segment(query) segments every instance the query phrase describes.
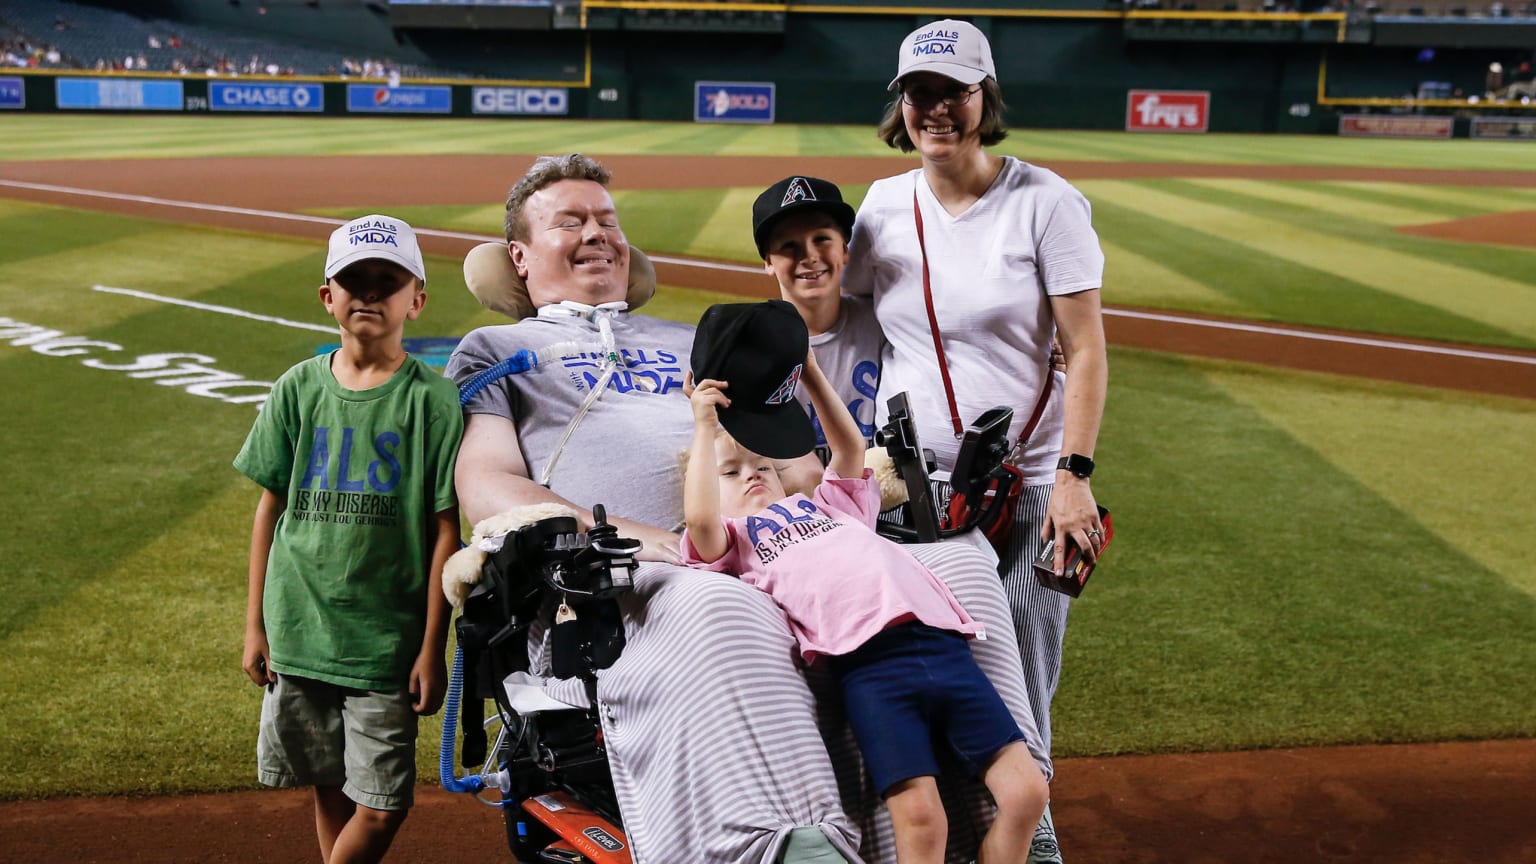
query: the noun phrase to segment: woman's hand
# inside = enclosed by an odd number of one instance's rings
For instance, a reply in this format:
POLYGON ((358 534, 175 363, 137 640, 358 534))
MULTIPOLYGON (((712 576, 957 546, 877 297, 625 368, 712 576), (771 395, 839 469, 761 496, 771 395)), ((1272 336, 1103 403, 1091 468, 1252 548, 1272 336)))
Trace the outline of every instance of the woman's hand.
POLYGON ((1102 548, 1103 528, 1088 480, 1060 470, 1048 506, 1047 515, 1041 531, 1041 540, 1055 542, 1053 571, 1058 577, 1064 573, 1068 541, 1082 549, 1090 561, 1096 561, 1099 552, 1102 548))

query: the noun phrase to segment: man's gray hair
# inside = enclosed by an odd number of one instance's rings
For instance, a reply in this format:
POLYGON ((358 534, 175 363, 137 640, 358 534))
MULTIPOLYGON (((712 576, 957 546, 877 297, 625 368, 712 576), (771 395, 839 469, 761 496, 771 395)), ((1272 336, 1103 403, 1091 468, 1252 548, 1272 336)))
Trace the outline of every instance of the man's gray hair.
POLYGON ((612 174, 598 162, 577 152, 568 155, 538 157, 525 175, 512 186, 507 197, 504 227, 506 239, 527 242, 529 238, 529 227, 524 217, 524 210, 527 200, 535 193, 557 182, 569 179, 594 181, 606 187, 612 174))

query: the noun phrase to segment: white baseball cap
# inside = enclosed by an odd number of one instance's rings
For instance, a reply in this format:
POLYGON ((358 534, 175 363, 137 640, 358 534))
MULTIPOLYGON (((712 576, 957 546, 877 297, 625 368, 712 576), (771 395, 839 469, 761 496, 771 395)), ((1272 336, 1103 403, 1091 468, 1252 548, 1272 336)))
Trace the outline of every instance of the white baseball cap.
POLYGON ((968 22, 952 19, 944 19, 927 24, 913 31, 904 38, 899 49, 898 73, 888 86, 889 91, 896 91, 903 76, 916 72, 930 72, 945 76, 965 85, 973 85, 989 77, 997 77, 988 39, 980 30, 968 22))
POLYGON ((330 235, 328 256, 325 264, 324 277, 330 279, 352 264, 362 260, 377 259, 387 260, 400 265, 425 284, 425 267, 415 231, 405 222, 392 217, 374 214, 355 219, 339 227, 330 235))

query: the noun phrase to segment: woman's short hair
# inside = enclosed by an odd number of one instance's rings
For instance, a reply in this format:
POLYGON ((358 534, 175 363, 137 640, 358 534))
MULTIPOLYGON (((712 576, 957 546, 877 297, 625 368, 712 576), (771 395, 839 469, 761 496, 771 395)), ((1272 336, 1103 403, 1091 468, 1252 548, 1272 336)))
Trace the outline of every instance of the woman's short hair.
POLYGON ((612 174, 598 162, 579 153, 566 155, 538 157, 528 171, 511 188, 507 196, 504 229, 507 240, 527 241, 529 232, 523 211, 529 196, 555 183, 566 179, 589 180, 607 186, 612 174))
MULTIPOLYGON (((978 128, 981 145, 986 146, 994 145, 1005 139, 1008 133, 1003 117, 1006 106, 1003 101, 1000 87, 994 78, 988 77, 981 81, 983 104, 981 121, 978 128)), ((915 151, 915 145, 907 131, 902 112, 902 94, 899 90, 887 106, 877 131, 878 136, 889 146, 906 153, 915 151)))

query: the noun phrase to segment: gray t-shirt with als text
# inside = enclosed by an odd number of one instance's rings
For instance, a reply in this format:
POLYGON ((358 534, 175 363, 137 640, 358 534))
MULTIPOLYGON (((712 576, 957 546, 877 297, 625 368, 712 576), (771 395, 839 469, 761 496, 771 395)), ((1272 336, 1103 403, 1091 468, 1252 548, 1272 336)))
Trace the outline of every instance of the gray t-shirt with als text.
MULTIPOLYGON (((872 442, 875 429, 876 397, 880 374, 880 362, 884 339, 874 313, 870 298, 843 296, 841 300, 838 322, 826 332, 810 337, 810 345, 814 349, 818 365, 850 411, 867 443, 872 442)), ((814 422, 818 448, 825 448, 825 436, 804 386, 797 388, 796 396, 814 422)))
POLYGON ((564 447, 549 479, 551 490, 584 509, 602 503, 610 514, 669 529, 682 521, 682 487, 679 455, 692 439, 692 413, 682 389, 694 332, 693 326, 643 316, 599 311, 587 316, 567 313, 564 308, 544 307, 538 316, 509 325, 482 327, 465 336, 449 361, 448 374, 461 388, 478 373, 523 349, 537 350, 563 343, 576 343, 529 371, 500 377, 473 396, 464 409, 469 414, 492 414, 510 418, 516 424, 524 459, 533 480, 540 481, 551 453, 601 376, 605 360, 597 316, 609 315, 615 346, 621 362, 564 447))

